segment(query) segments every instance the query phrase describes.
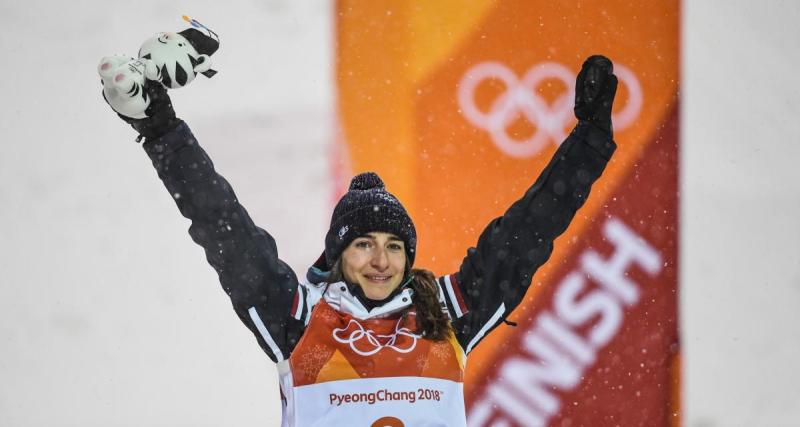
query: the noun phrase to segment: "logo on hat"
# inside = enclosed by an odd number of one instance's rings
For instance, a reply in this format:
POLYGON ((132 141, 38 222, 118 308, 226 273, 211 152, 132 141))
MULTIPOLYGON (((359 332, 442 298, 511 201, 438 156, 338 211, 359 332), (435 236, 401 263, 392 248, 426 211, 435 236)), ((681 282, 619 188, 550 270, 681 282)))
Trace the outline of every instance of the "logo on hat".
POLYGON ((347 225, 341 227, 338 233, 338 237, 341 239, 342 239, 344 235, 348 232, 349 228, 349 226, 347 225))

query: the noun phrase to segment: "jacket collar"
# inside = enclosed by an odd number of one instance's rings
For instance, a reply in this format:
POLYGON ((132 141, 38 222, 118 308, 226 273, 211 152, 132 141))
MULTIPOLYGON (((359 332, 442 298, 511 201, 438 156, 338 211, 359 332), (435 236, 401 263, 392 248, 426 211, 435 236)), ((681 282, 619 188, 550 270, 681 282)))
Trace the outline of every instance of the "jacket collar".
POLYGON ((324 297, 327 303, 337 311, 349 314, 358 319, 382 318, 389 317, 400 312, 412 304, 413 289, 409 288, 404 289, 387 302, 380 306, 375 307, 371 311, 366 308, 357 297, 350 292, 347 286, 344 282, 334 282, 326 285, 327 289, 325 290, 324 297))

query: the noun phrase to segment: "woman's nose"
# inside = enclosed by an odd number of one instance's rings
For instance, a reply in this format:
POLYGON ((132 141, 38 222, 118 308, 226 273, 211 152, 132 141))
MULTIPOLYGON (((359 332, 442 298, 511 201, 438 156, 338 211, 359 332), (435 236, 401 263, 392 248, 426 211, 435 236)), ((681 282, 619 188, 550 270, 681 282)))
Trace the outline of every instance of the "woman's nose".
POLYGON ((382 271, 388 268, 388 258, 385 250, 381 249, 382 248, 377 248, 374 252, 372 257, 371 262, 372 267, 382 271))

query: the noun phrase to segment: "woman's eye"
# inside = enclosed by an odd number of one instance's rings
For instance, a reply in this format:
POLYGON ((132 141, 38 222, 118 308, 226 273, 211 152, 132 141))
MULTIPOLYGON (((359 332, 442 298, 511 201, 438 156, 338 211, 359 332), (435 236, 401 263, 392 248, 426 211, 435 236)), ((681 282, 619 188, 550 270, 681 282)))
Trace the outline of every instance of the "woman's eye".
POLYGON ((368 248, 369 246, 369 242, 363 241, 361 241, 356 243, 356 247, 361 248, 368 248))
POLYGON ((397 244, 391 244, 387 247, 391 250, 396 251, 402 250, 402 249, 401 245, 397 244))

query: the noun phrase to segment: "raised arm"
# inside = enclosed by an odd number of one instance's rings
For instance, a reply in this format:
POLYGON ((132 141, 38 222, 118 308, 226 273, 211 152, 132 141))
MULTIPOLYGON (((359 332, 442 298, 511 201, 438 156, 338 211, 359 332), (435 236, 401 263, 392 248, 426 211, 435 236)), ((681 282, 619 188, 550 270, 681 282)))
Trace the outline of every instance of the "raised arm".
POLYGON ((208 261, 217 272, 223 288, 230 298, 239 317, 254 334, 269 357, 276 362, 286 359, 302 333, 303 323, 289 316, 289 312, 299 284, 294 273, 279 257, 274 239, 265 231, 255 225, 246 210, 242 207, 229 183, 216 171, 209 157, 192 134, 188 126, 176 117, 166 91, 159 83, 150 81, 145 89, 151 100, 146 119, 133 119, 123 116, 145 139, 144 148, 164 185, 176 203, 182 215, 191 221, 189 233, 194 241, 203 247, 208 261))
POLYGON ((616 147, 612 135, 610 113, 617 83, 609 59, 595 56, 587 59, 577 79, 575 113, 579 120, 578 124, 557 150, 532 187, 501 216, 490 222, 480 236, 476 246, 469 248, 458 272, 439 279, 458 339, 464 349, 469 353, 480 340, 508 316, 523 298, 536 270, 545 263, 552 253, 554 240, 564 232, 577 211, 586 201, 592 185, 600 176, 616 147))

